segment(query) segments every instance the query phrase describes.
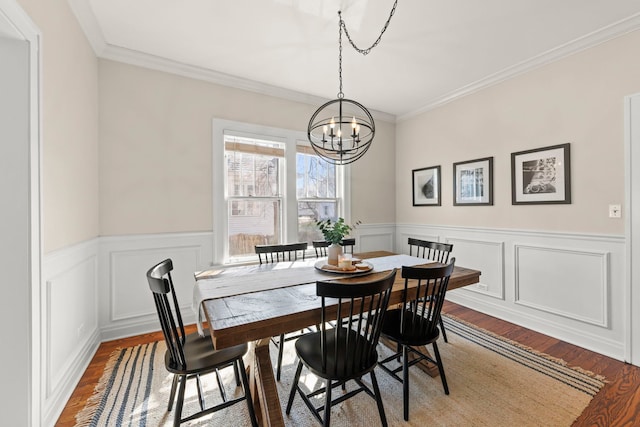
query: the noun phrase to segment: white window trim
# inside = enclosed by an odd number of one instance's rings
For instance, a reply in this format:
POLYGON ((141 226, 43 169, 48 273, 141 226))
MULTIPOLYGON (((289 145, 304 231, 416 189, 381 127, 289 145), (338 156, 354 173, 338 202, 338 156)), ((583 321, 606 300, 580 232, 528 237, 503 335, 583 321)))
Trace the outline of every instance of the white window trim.
MULTIPOLYGON (((268 138, 285 143, 285 193, 282 198, 284 204, 282 221, 283 239, 292 242, 297 239, 297 219, 297 202, 290 200, 296 198, 296 146, 298 142, 307 140, 306 133, 298 131, 214 118, 212 122, 212 189, 213 261, 214 265, 228 264, 228 211, 225 201, 225 188, 224 139, 225 133, 259 139, 268 138)), ((350 184, 350 165, 338 166, 337 191, 343 202, 339 204, 338 214, 350 223, 351 209, 350 184)))

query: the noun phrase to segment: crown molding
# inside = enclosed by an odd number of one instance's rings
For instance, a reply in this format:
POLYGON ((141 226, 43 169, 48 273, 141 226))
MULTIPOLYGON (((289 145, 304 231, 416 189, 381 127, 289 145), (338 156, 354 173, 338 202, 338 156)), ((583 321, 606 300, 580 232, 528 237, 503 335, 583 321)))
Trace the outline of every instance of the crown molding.
MULTIPOLYGON (((208 69, 203 68, 124 48, 107 44, 100 57, 106 59, 186 77, 224 86, 289 100, 316 106, 324 104, 328 99, 259 82, 208 69)), ((377 111, 370 111, 376 119, 394 123, 396 119, 394 115, 377 111)))
POLYGON ((500 83, 519 75, 541 67, 623 35, 640 29, 640 13, 626 18, 615 23, 578 38, 500 71, 450 92, 436 99, 432 102, 418 109, 397 117, 397 122, 407 120, 483 89, 500 83))
MULTIPOLYGON (((200 80, 216 84, 311 105, 321 105, 330 100, 329 99, 283 88, 179 62, 106 43, 88 0, 67 0, 77 18, 97 57, 200 80)), ((466 96, 554 62, 561 59, 623 35, 640 29, 640 13, 638 13, 540 54, 481 79, 456 89, 437 98, 422 107, 399 116, 375 110, 369 110, 376 119, 396 123, 407 120, 466 96)))
POLYGON ((102 53, 106 48, 106 43, 100 27, 91 7, 88 0, 68 0, 69 5, 89 42, 97 57, 100 57, 102 53))
MULTIPOLYGON (((97 57, 164 72, 204 81, 224 86, 289 100, 315 106, 324 105, 329 99, 258 82, 224 73, 187 64, 109 44, 105 40, 88 0, 68 0, 69 4, 94 51, 97 57)), ((392 123, 396 123, 396 116, 382 111, 370 110, 371 114, 377 119, 392 123)))

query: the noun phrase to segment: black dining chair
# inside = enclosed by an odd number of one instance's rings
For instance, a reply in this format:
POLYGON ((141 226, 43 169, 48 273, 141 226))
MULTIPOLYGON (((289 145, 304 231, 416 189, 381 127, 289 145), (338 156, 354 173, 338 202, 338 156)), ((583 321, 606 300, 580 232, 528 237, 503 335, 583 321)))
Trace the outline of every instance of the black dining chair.
MULTIPOLYGON (((283 261, 294 261, 298 259, 299 253, 303 261, 305 258, 305 253, 308 246, 307 242, 299 242, 297 243, 270 245, 256 245, 255 250, 258 255, 261 264, 266 263, 271 263, 283 261)), ((288 334, 281 334, 276 341, 273 337, 271 341, 278 349, 278 353, 276 369, 276 378, 279 382, 281 378, 282 362, 284 350, 284 343, 299 338, 306 330, 301 331, 288 334)))
POLYGON ((348 253, 353 254, 356 241, 356 239, 354 238, 344 238, 340 243, 340 244, 343 248, 345 253, 348 253))
MULTIPOLYGON (((453 249, 453 244, 442 243, 412 238, 408 238, 409 250, 411 256, 414 248, 416 249, 416 256, 420 257, 444 264, 448 263, 450 254, 453 249)), ((440 328, 443 336, 444 342, 448 343, 446 333, 442 319, 439 319, 440 328)))
POLYGON ((299 242, 299 243, 264 245, 255 245, 255 253, 258 255, 260 264, 267 263, 271 263, 283 261, 296 261, 300 256, 303 261, 306 255, 306 250, 309 245, 305 242, 299 242))
POLYGON ((325 426, 330 426, 331 407, 363 391, 373 397, 376 401, 382 425, 387 427, 387 422, 380 392, 374 370, 377 365, 378 354, 376 349, 389 300, 396 273, 395 269, 381 278, 364 282, 344 284, 339 282, 325 281, 317 281, 317 295, 321 297, 321 325, 319 331, 305 335, 297 340, 295 347, 299 360, 286 408, 286 415, 290 414, 296 391, 316 418, 325 426), (325 380, 324 387, 308 393, 303 389, 299 381, 303 366, 315 375, 325 380), (325 393, 324 405, 316 407, 310 398, 325 393), (373 390, 366 386, 361 379, 366 373, 370 374, 373 390), (359 387, 347 393, 345 384, 353 379, 359 387), (344 390, 337 398, 332 400, 332 389, 340 386, 344 390), (324 412, 324 421, 321 416, 320 412, 324 412))
POLYGON ((316 257, 316 258, 325 257, 329 254, 327 254, 327 249, 330 244, 328 241, 324 240, 314 240, 313 242, 312 240, 312 245, 315 251, 316 257))
POLYGON ((449 391, 441 358, 436 342, 440 334, 438 327, 438 323, 449 280, 454 268, 455 258, 448 264, 440 267, 403 267, 401 274, 405 281, 403 301, 400 308, 389 310, 386 315, 382 328, 382 336, 398 344, 399 351, 379 362, 380 367, 403 384, 403 404, 404 420, 409 421, 409 367, 421 361, 426 360, 437 365, 445 393, 449 395, 449 391), (416 347, 432 344, 435 359, 429 355, 421 352, 416 347), (410 281, 417 281, 417 288, 409 290, 408 286, 410 281), (394 367, 390 364, 396 364, 401 357, 400 366, 394 367), (416 357, 409 359, 410 352, 416 357), (402 378, 397 374, 402 370, 402 378))
MULTIPOLYGON (((328 256, 327 249, 330 245, 330 243, 324 240, 315 240, 311 242, 315 252, 316 258, 328 256)), ((355 238, 347 238, 341 240, 340 244, 343 248, 344 252, 347 253, 353 254, 356 240, 355 238)))
POLYGON ((444 264, 448 263, 449 257, 453 249, 453 244, 443 243, 423 240, 414 238, 408 238, 409 251, 410 251, 409 255, 413 255, 413 249, 417 250, 415 256, 420 257, 444 264))
POLYGON ((208 332, 202 338, 198 333, 186 334, 175 291, 171 274, 173 264, 171 259, 166 259, 148 270, 146 276, 152 293, 167 347, 165 355, 165 368, 174 375, 168 403, 168 411, 172 411, 177 386, 179 386, 173 425, 178 427, 181 423, 193 420, 231 406, 244 400, 247 404, 252 426, 258 426, 255 414, 243 358, 248 349, 247 343, 216 351, 208 332), (215 373, 223 402, 206 409, 200 375, 215 373), (200 411, 182 419, 186 380, 196 378, 200 411), (219 375, 219 368, 234 367, 237 387, 242 385, 244 392, 243 396, 232 399, 227 398, 224 386, 219 375))

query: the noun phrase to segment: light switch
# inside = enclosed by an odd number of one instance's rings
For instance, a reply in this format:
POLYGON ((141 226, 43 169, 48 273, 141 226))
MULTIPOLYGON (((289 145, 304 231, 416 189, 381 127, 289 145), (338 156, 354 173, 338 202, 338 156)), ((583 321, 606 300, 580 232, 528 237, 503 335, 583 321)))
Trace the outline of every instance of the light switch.
POLYGON ((621 216, 621 205, 609 205, 609 217, 612 218, 620 218, 621 216))

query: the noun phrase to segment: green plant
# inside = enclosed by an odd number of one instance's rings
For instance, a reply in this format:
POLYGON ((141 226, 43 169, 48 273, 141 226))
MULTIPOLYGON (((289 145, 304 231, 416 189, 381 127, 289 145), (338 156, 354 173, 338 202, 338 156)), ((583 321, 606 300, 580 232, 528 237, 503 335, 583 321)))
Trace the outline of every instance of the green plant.
POLYGON ((346 236, 362 222, 358 221, 352 226, 345 223, 344 219, 341 216, 337 221, 333 222, 330 218, 322 221, 317 221, 316 223, 319 229, 322 233, 326 241, 332 244, 339 244, 345 236, 346 236))

